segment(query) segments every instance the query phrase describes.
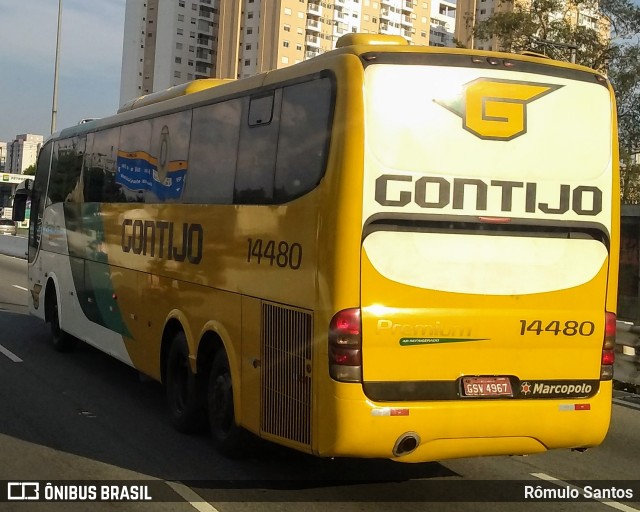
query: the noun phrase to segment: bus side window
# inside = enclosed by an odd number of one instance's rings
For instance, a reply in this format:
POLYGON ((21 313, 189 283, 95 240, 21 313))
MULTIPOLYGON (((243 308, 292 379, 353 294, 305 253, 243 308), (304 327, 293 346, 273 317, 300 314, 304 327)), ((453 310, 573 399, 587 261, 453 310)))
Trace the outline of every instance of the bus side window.
POLYGON ((43 218, 45 206, 45 194, 49 180, 50 168, 53 146, 53 142, 48 142, 42 148, 39 155, 37 163, 37 169, 35 177, 31 199, 29 233, 28 261, 33 262, 35 258, 39 244, 41 235, 41 226, 43 218))
POLYGON ((250 127, 269 124, 273 120, 274 100, 274 93, 272 92, 264 96, 252 97, 250 101, 248 116, 248 123, 250 127))
POLYGON ((113 175, 107 172, 106 177, 107 181, 106 190, 113 189, 113 194, 117 194, 123 197, 126 202, 144 203, 146 199, 146 192, 150 189, 154 164, 149 160, 152 128, 152 120, 143 120, 121 126, 116 162, 113 175))
POLYGON ((235 183, 234 204, 273 204, 273 192, 275 165, 280 117, 280 109, 282 98, 282 88, 272 92, 270 96, 261 95, 251 99, 248 112, 245 116, 246 121, 241 124, 237 168, 235 183), (269 110, 270 98, 273 98, 273 107, 269 110), (270 122, 266 125, 269 111, 271 110, 270 122))
POLYGON ((194 109, 193 114, 189 155, 189 165, 183 202, 188 203, 221 204, 231 204, 233 200, 234 186, 241 118, 244 104, 248 102, 248 98, 239 98, 194 109))
POLYGON ((289 201, 310 191, 317 186, 325 171, 330 136, 332 112, 332 83, 328 77, 286 87, 283 94, 275 178, 275 202, 280 203, 289 201))
POLYGON ((54 150, 51 168, 51 176, 47 194, 51 204, 73 200, 75 197, 72 193, 79 183, 81 174, 85 147, 85 138, 75 137, 54 142, 54 150))
POLYGON ((112 128, 107 130, 95 133, 90 155, 85 158, 84 177, 84 201, 89 202, 118 202, 126 200, 115 185, 115 168, 117 156, 120 128, 112 128))
POLYGON ((152 119, 150 155, 151 159, 150 173, 146 181, 145 194, 145 203, 177 202, 181 198, 189 172, 188 158, 190 134, 192 121, 192 110, 188 110, 152 119))

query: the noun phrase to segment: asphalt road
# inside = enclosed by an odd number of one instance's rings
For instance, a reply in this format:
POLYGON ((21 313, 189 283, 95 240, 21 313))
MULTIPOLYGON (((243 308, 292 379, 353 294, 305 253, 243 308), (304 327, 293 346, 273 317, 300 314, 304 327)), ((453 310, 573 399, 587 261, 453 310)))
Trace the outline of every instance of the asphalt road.
POLYGON ((23 259, 26 258, 27 246, 27 240, 26 236, 20 234, 16 236, 8 235, 0 235, 0 254, 11 256, 23 259))
MULTIPOLYGON (((85 345, 68 354, 60 354, 51 349, 47 326, 26 314, 26 261, 0 255, 0 481, 117 480, 147 480, 153 482, 154 496, 169 501, 149 503, 91 503, 90 510, 164 510, 213 512, 290 510, 321 511, 417 511, 434 510, 457 511, 611 511, 640 511, 640 398, 620 393, 615 401, 610 433, 602 446, 584 453, 561 451, 526 457, 492 457, 407 465, 383 460, 319 459, 272 446, 263 446, 251 460, 230 461, 215 453, 205 432, 188 437, 172 430, 165 413, 163 388, 157 383, 141 379, 136 371, 85 345), (600 480, 623 488, 630 479, 639 489, 636 502, 503 502, 501 489, 517 479, 539 485, 550 477, 563 481, 600 480), (448 493, 446 502, 434 503, 440 491, 448 493), (451 502, 451 485, 458 501, 451 502)), ((87 503, 0 503, 0 510, 88 510, 87 503)))

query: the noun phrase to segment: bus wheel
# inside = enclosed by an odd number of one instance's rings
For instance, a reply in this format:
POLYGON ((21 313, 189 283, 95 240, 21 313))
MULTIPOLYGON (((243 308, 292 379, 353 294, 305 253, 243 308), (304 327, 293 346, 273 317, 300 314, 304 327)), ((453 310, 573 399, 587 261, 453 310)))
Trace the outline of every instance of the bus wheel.
POLYGON ((50 327, 52 338, 52 344, 55 350, 59 352, 67 352, 76 347, 77 339, 73 337, 60 328, 59 311, 57 301, 54 297, 50 305, 49 318, 50 327))
POLYGON ((204 410, 202 398, 196 384, 196 377, 191 370, 188 357, 189 353, 185 334, 180 332, 173 339, 167 361, 165 377, 165 383, 167 403, 172 424, 178 431, 188 433, 195 431, 204 424, 204 410))
POLYGON ((251 439, 250 434, 235 423, 233 391, 228 359, 224 350, 219 350, 215 356, 211 366, 208 389, 208 414, 213 443, 216 449, 225 456, 231 458, 239 458, 247 455, 250 450, 251 439))

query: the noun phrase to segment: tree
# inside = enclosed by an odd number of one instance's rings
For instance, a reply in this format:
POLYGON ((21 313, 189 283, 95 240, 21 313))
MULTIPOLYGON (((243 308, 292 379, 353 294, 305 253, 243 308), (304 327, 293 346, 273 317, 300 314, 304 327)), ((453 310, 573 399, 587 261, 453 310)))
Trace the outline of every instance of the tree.
POLYGON ((24 170, 22 174, 27 175, 35 175, 36 169, 36 165, 34 164, 32 164, 24 170))
POLYGON ((499 0, 500 9, 486 19, 478 21, 473 14, 463 14, 465 21, 477 40, 494 41, 499 50, 510 52, 531 51, 544 54, 555 59, 576 62, 607 74, 616 94, 619 131, 622 196, 623 202, 640 202, 640 167, 632 158, 640 153, 640 20, 640 7, 628 0, 533 0, 499 0))
MULTIPOLYGON (((491 40, 495 37, 499 50, 510 52, 532 51, 543 54, 558 60, 572 60, 572 50, 575 54, 580 63, 599 70, 603 68, 608 60, 610 49, 605 38, 597 30, 579 25, 573 21, 576 8, 585 6, 583 1, 579 7, 575 0, 534 0, 530 3, 511 0, 500 0, 500 5, 506 5, 506 9, 495 13, 485 20, 477 22, 473 28, 473 35, 480 40, 491 40)), ((473 23, 473 18, 467 15, 466 19, 467 23, 473 23)))
POLYGON ((625 45, 617 48, 618 54, 610 71, 609 77, 616 92, 616 98, 618 118, 618 127, 620 143, 621 184, 622 199, 624 203, 640 203, 640 165, 636 159, 640 153, 640 86, 640 47, 637 42, 635 45, 625 45))
POLYGON ((604 0, 601 7, 611 21, 612 34, 616 36, 611 42, 611 59, 608 71, 609 78, 616 93, 617 114, 620 146, 621 186, 622 199, 624 203, 638 203, 640 199, 640 166, 634 158, 640 156, 640 37, 640 8, 626 0, 604 0))

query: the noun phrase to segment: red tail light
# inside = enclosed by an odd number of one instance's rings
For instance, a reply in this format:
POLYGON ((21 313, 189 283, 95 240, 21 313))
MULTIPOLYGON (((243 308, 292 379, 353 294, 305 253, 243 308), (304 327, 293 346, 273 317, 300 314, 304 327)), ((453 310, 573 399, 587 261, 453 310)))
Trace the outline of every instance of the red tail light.
POLYGON ((333 379, 343 382, 361 382, 361 369, 362 365, 361 348, 361 325, 359 308, 352 308, 343 310, 335 314, 330 323, 328 345, 330 374, 333 379))
POLYGON ((601 367, 600 380, 611 380, 613 377, 613 365, 615 360, 615 356, 614 352, 616 335, 616 317, 615 313, 605 312, 605 334, 603 342, 601 360, 601 367))

